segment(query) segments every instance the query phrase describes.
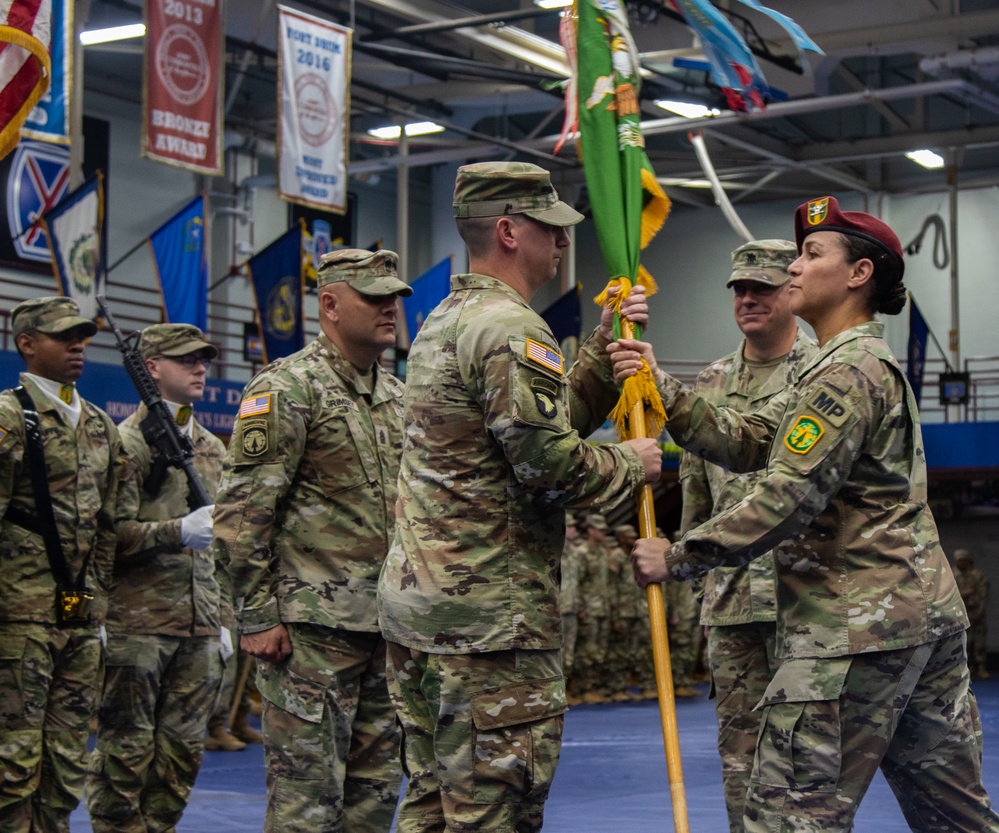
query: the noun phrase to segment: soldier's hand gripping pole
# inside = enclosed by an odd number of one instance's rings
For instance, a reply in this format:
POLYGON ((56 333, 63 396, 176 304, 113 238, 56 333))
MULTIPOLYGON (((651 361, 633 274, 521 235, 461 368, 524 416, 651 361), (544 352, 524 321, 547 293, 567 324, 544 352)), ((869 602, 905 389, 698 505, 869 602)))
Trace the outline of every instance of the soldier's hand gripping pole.
POLYGON ((108 325, 114 335, 123 358, 123 365, 139 395, 149 412, 149 416, 143 423, 143 434, 149 446, 157 451, 168 465, 184 471, 189 487, 187 501, 191 511, 214 503, 200 480, 194 466, 195 449, 191 439, 180 430, 169 408, 162 399, 158 389, 147 368, 138 348, 139 332, 134 333, 127 337, 119 329, 108 307, 104 296, 98 294, 97 302, 108 325))
MULTIPOLYGON (((689 826, 679 740, 663 593, 660 583, 651 583, 646 588, 657 690, 672 806, 675 833, 689 833, 689 826)), ((657 535, 651 484, 645 483, 638 499, 639 530, 641 537, 652 538, 657 535)), ((647 434, 644 404, 640 399, 633 406, 629 415, 627 439, 643 437, 647 434)), ((620 316, 621 337, 630 339, 635 337, 632 322, 620 316)))

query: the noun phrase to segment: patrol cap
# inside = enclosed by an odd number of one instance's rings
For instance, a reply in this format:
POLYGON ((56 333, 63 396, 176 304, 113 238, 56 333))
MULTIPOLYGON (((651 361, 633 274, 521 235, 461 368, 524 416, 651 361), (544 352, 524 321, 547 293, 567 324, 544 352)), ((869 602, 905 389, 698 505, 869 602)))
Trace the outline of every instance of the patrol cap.
POLYGON ((409 297, 413 292, 412 288, 398 277, 398 254, 388 250, 371 251, 362 249, 341 249, 324 254, 321 258, 317 276, 317 286, 321 287, 336 282, 344 282, 362 294, 377 297, 398 294, 409 297))
POLYGON ((776 287, 785 284, 790 278, 787 269, 797 256, 797 247, 792 241, 776 239, 766 239, 745 243, 732 252, 733 270, 726 284, 727 288, 737 281, 747 281, 760 283, 776 287))
POLYGON ((905 270, 902 247, 899 239, 893 230, 884 222, 868 213, 855 211, 841 211, 836 198, 829 196, 811 200, 799 206, 795 211, 794 224, 797 247, 800 252, 805 236, 816 231, 832 231, 864 239, 877 245, 895 260, 900 271, 899 278, 905 270))
POLYGON ((971 555, 969 550, 961 548, 954 551, 954 558, 955 562, 959 562, 963 560, 972 560, 971 555))
POLYGON ((546 224, 563 227, 581 222, 585 218, 569 205, 559 200, 548 171, 534 164, 518 162, 485 162, 466 165, 458 169, 453 200, 453 213, 457 219, 522 214, 546 224))
POLYGON ((605 518, 599 514, 591 514, 586 516, 585 523, 586 527, 595 529, 599 531, 606 531, 608 528, 605 518))
POLYGON ((614 534, 617 536, 624 536, 626 535, 637 536, 639 531, 631 524, 619 524, 614 529, 614 534))
POLYGON ((214 360, 219 354, 218 348, 206 340, 202 332, 198 327, 187 324, 159 324, 146 327, 140 335, 139 350, 144 360, 155 356, 178 357, 197 352, 214 360))
POLYGON ((62 296, 46 296, 25 301, 14 307, 11 314, 12 326, 12 333, 15 338, 21 334, 30 330, 35 330, 47 334, 61 333, 76 327, 84 328, 84 337, 88 338, 97 333, 98 327, 94 322, 81 316, 79 306, 74 299, 62 296))

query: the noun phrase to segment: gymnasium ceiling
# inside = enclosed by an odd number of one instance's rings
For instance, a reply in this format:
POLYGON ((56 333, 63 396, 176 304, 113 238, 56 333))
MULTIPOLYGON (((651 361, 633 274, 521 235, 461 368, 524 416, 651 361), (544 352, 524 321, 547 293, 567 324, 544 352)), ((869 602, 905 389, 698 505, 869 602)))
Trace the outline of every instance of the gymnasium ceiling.
MULTIPOLYGON (((960 186, 999 185, 999 0, 763 0, 796 20, 826 53, 801 58, 778 26, 735 0, 714 0, 746 35, 775 94, 765 111, 747 115, 726 109, 723 96, 702 70, 677 68, 676 59, 695 59, 700 55, 691 33, 662 0, 626 0, 645 73, 641 96, 643 125, 650 161, 675 202, 697 204, 714 202, 709 190, 683 184, 704 179, 687 134, 694 129, 703 133, 713 163, 733 202, 802 197, 832 191, 854 190, 867 195, 940 191, 953 176, 960 186), (674 116, 655 105, 660 98, 693 100, 722 110, 719 116, 693 120, 674 116), (935 149, 950 162, 950 169, 927 171, 906 158, 904 152, 921 148, 935 149)), ((542 82, 564 78, 565 60, 558 38, 559 11, 542 11, 529 0, 287 0, 292 7, 354 28, 350 172, 357 181, 391 175, 401 160, 397 143, 372 139, 365 131, 385 124, 432 120, 449 128, 431 137, 410 138, 407 160, 414 175, 436 163, 519 157, 582 179, 573 147, 551 154, 564 117, 561 93, 543 91, 542 82)), ((226 132, 265 146, 275 140, 277 4, 271 0, 227 0, 226 132)), ((135 41, 86 48, 84 86, 140 106, 141 44, 135 41)), ((77 15, 89 29, 141 20, 141 4, 132 0, 76 0, 77 15)))

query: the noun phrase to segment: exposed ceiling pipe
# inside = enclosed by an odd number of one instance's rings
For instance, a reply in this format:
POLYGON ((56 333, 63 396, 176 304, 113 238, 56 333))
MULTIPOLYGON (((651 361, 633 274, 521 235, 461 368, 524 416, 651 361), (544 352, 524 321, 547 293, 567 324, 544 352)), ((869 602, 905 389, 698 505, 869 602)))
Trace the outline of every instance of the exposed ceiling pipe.
POLYGON ((955 52, 932 56, 923 57, 919 62, 919 69, 928 75, 937 76, 948 70, 971 70, 976 71, 982 68, 999 64, 999 47, 990 46, 977 49, 959 50, 955 52))

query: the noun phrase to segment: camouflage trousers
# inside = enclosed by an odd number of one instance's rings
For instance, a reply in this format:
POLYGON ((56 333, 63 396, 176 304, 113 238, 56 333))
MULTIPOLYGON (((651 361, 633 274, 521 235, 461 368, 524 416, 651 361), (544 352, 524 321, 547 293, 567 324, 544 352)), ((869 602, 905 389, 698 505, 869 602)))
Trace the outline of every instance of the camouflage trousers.
POLYGON ((0 759, 3 763, 3 776, 0 780, 0 833, 69 833, 69 816, 79 803, 83 791, 86 768, 88 725, 96 706, 102 671, 101 643, 96 630, 60 629, 50 625, 0 624, 0 759))
POLYGON ((577 614, 574 610, 573 612, 563 612, 562 617, 562 633, 563 645, 562 654, 563 670, 564 676, 568 677, 572 671, 575 660, 575 648, 578 637, 578 619, 577 614))
POLYGON ((739 625, 709 626, 707 638, 708 653, 718 726, 718 749, 721 757, 723 786, 731 833, 742 833, 744 805, 755 753, 762 712, 754 709, 762 700, 779 664, 776 655, 776 624, 772 622, 754 622, 739 625))
POLYGON ((744 822, 747 833, 849 833, 860 802, 879 766, 896 796, 910 829, 924 833, 999 833, 999 816, 992 809, 982 781, 982 738, 978 708, 970 687, 964 632, 912 648, 827 659, 784 659, 768 689, 756 757, 745 808, 744 822))
POLYGON ((571 682, 571 689, 575 694, 602 689, 605 684, 607 675, 605 666, 608 647, 609 631, 609 620, 603 616, 587 615, 579 619, 577 640, 575 650, 573 676, 571 682))
POLYGON ((397 833, 530 833, 541 830, 545 804, 559 759, 566 699, 559 652, 514 650, 474 654, 428 654, 389 642, 388 651, 389 688, 404 731, 404 766, 409 781, 399 810, 397 833))
POLYGON ((280 664, 257 661, 257 684, 263 700, 262 722, 267 789, 264 833, 340 833, 385 833, 390 829, 400 790, 402 775, 399 758, 401 736, 386 685, 384 641, 378 633, 349 632, 300 623, 286 624, 292 646, 292 656, 280 664))
POLYGON ((174 830, 183 813, 202 762, 206 722, 218 698, 223 668, 218 637, 178 637, 132 634, 110 634, 107 642, 105 679, 99 712, 96 747, 90 761, 87 783, 87 805, 94 833, 166 833, 174 830))

